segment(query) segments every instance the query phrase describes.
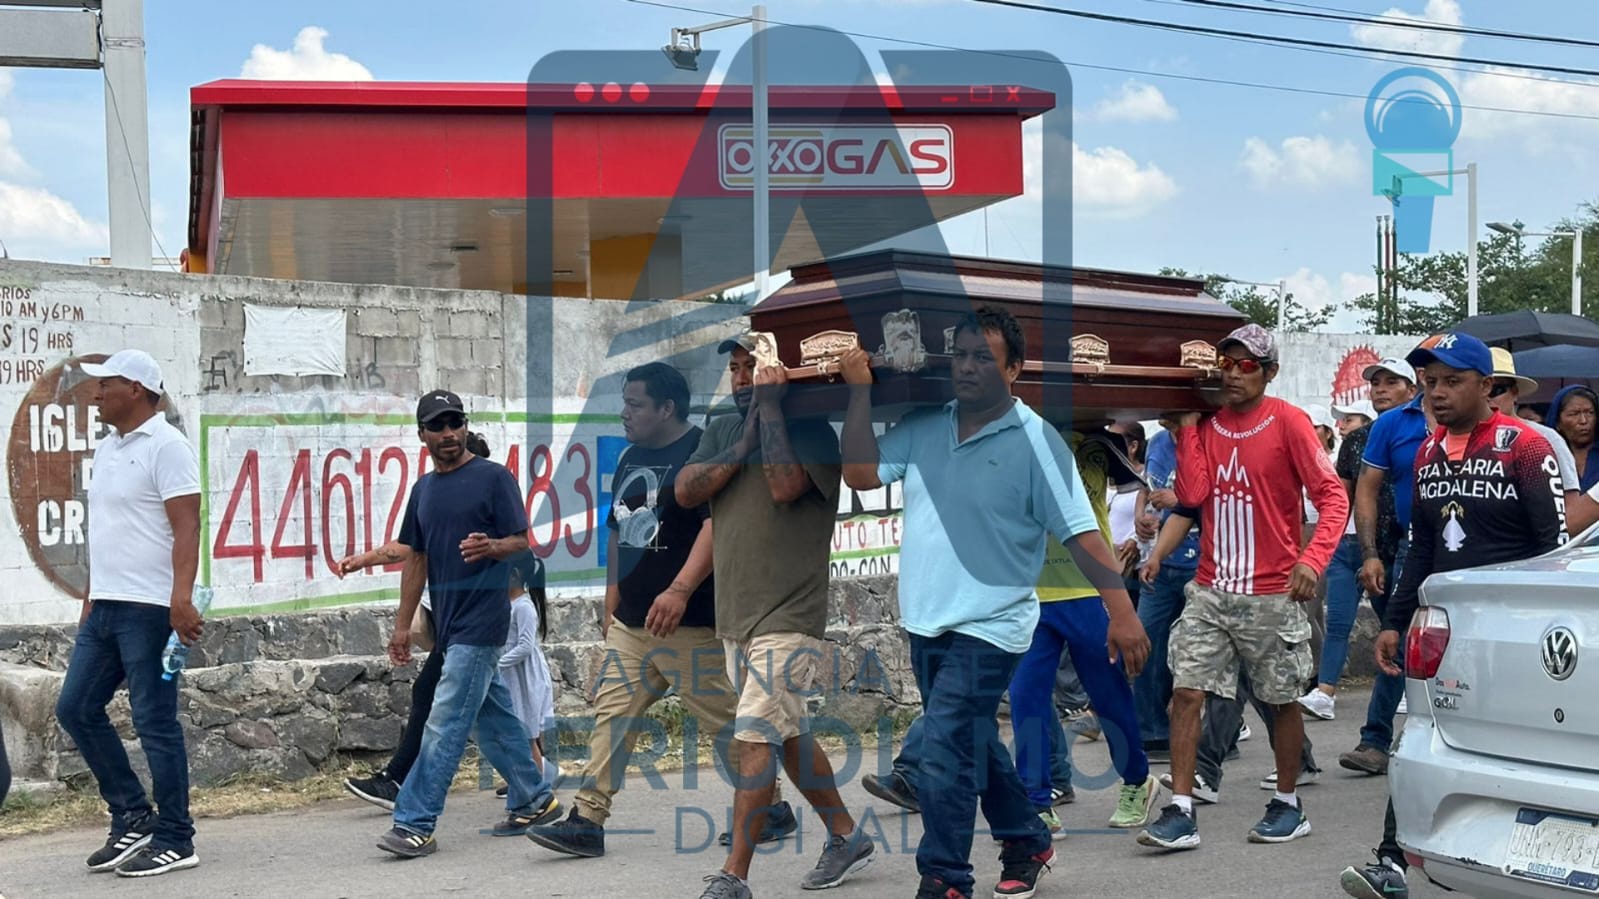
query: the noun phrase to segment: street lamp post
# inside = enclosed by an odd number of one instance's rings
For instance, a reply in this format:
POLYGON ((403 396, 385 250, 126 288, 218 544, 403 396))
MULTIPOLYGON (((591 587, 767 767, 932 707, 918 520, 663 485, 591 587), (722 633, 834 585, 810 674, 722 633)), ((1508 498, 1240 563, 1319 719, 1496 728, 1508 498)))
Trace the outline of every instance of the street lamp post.
POLYGON ((1519 224, 1509 224, 1501 222, 1491 222, 1486 225, 1491 230, 1520 238, 1529 237, 1570 237, 1572 241, 1571 306, 1572 314, 1581 316, 1582 234, 1581 229, 1540 232, 1528 231, 1519 224))
POLYGON ((1286 283, 1285 278, 1275 282, 1259 282, 1230 278, 1220 278, 1224 282, 1242 285, 1269 288, 1275 289, 1277 294, 1277 312, 1276 317, 1277 325, 1274 330, 1280 335, 1285 331, 1286 283))
POLYGON ((1477 193, 1477 163, 1470 163, 1463 169, 1457 169, 1409 173, 1394 176, 1394 189, 1390 192, 1390 199, 1397 201, 1402 194, 1402 180, 1409 178, 1434 178, 1458 175, 1465 175, 1468 183, 1468 209, 1467 272, 1468 284, 1467 317, 1475 316, 1478 311, 1477 193))
POLYGON ((770 251, 769 240, 770 160, 768 92, 766 62, 765 5, 754 5, 751 16, 723 20, 702 26, 671 29, 671 42, 662 49, 672 65, 681 69, 696 70, 700 48, 699 35, 705 32, 748 24, 752 26, 752 117, 754 174, 753 195, 753 267, 755 291, 754 303, 764 299, 769 285, 770 251))

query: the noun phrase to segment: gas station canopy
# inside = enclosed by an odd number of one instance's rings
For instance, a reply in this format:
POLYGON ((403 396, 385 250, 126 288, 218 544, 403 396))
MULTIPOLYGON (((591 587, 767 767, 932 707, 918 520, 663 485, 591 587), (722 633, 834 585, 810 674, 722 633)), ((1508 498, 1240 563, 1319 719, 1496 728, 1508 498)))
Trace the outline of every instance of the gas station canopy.
MULTIPOLYGON (((191 173, 187 264, 190 271, 282 278, 616 298, 696 296, 750 279, 753 146, 748 87, 618 84, 325 83, 222 80, 192 88, 191 173), (537 237, 535 275, 529 277, 529 231, 537 237)), ((846 253, 1022 193, 1022 122, 1054 107, 1054 95, 1020 86, 774 86, 769 90, 773 271, 846 253)))

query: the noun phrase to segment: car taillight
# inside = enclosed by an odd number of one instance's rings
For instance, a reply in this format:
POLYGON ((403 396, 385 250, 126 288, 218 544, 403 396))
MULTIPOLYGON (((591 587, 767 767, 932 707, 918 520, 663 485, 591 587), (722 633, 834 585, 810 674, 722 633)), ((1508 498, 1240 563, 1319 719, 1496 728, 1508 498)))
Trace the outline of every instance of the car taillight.
POLYGON ((1424 607, 1417 610, 1412 619, 1406 642, 1405 655, 1405 668, 1407 677, 1424 680, 1433 678, 1440 668, 1450 638, 1450 626, 1447 611, 1436 607, 1424 607))

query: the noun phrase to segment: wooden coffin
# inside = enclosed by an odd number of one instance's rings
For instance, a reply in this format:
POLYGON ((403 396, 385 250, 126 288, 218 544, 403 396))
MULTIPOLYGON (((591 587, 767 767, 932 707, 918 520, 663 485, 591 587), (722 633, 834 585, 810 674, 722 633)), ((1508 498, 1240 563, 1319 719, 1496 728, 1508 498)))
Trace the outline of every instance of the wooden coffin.
POLYGON ((753 331, 769 333, 778 361, 789 369, 793 387, 784 408, 791 414, 841 416, 848 397, 833 364, 844 347, 855 341, 874 355, 874 407, 882 420, 895 420, 909 407, 950 400, 948 343, 957 320, 988 302, 1006 306, 1023 326, 1028 355, 1014 392, 1056 425, 1089 427, 1115 419, 1150 419, 1170 411, 1206 411, 1217 406, 1216 343, 1245 321, 1242 315, 1205 292, 1200 280, 889 250, 792 268, 793 280, 749 311, 753 331))

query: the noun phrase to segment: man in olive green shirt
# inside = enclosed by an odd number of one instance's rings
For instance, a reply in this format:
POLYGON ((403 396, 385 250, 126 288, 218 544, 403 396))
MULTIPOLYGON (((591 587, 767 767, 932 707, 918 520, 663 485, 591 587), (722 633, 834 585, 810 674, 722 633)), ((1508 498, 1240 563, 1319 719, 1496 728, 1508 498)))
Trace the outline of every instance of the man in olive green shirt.
POLYGON ((784 767, 830 832, 816 867, 802 880, 802 889, 832 888, 871 861, 872 841, 857 830, 839 795, 830 763, 810 735, 805 697, 826 680, 823 661, 831 657, 823 641, 828 614, 829 558, 842 472, 837 435, 825 420, 787 420, 781 406, 788 376, 782 367, 757 368, 753 336, 746 334, 723 342, 739 412, 713 420, 674 483, 678 503, 690 507, 709 502, 711 508, 717 632, 726 645, 730 680, 740 693, 733 737, 742 744, 733 813, 732 846, 724 869, 711 877, 701 899, 751 899, 747 873, 753 855, 755 830, 764 822, 775 782, 774 746, 780 747, 784 767))

